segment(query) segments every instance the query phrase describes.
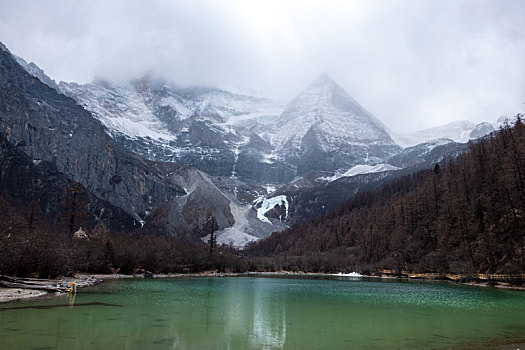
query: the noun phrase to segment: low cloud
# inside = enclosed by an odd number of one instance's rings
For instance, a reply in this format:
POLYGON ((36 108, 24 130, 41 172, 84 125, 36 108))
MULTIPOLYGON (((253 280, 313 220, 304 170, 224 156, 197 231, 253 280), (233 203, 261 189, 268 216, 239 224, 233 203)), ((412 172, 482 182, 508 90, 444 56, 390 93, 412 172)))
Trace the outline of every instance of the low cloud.
POLYGON ((458 120, 493 121, 501 115, 522 111, 525 100, 525 34, 522 23, 525 13, 525 1, 329 1, 130 1, 18 1, 0 0, 0 39, 15 53, 38 64, 55 80, 89 82, 97 77, 123 82, 150 72, 187 85, 209 85, 268 96, 286 101, 292 98, 321 72, 326 72, 363 105, 394 130, 412 130, 458 120))

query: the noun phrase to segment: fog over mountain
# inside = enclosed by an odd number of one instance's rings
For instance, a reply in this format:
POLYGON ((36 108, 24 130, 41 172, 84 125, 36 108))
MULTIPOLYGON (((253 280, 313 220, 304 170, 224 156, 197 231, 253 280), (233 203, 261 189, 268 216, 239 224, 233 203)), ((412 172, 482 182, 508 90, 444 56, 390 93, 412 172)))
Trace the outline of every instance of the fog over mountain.
POLYGON ((54 80, 88 83, 98 77, 124 83, 150 73, 184 85, 214 86, 247 94, 263 96, 288 102, 324 70, 357 100, 395 132, 414 131, 462 120, 493 123, 500 115, 513 115, 522 109, 525 98, 524 66, 525 56, 525 36, 521 22, 525 15, 525 3, 519 0, 491 1, 349 1, 210 1, 93 1, 82 3, 59 0, 45 1, 16 1, 0 0, 0 39, 16 54, 36 63, 54 80))

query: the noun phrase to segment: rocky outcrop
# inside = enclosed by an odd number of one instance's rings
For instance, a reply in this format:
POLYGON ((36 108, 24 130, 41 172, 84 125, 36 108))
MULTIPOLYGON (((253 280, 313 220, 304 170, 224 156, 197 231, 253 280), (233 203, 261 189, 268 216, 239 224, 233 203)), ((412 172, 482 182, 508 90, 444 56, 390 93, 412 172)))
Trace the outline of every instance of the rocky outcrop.
MULTIPOLYGON (((46 85, 53 88, 58 91, 58 86, 55 81, 45 74, 43 70, 33 62, 28 63, 21 57, 14 55, 13 56, 15 59, 27 72, 41 80, 46 85)), ((7 50, 4 45, 5 52, 7 50)))
POLYGON ((253 183, 286 183, 290 181, 295 177, 297 170, 295 166, 280 160, 270 160, 265 158, 265 155, 270 154, 273 149, 272 145, 255 134, 252 134, 249 139, 249 142, 242 146, 239 150, 235 165, 235 175, 242 180, 253 183))
POLYGON ((209 232, 212 219, 214 217, 219 230, 233 225, 234 219, 230 209, 230 201, 212 182, 207 175, 195 169, 182 164, 164 163, 156 163, 154 166, 156 170, 164 174, 168 180, 181 186, 185 190, 185 195, 173 199, 165 203, 154 210, 148 218, 148 221, 154 225, 161 228, 167 233, 176 235, 180 232, 184 232, 187 237, 192 239, 199 238, 209 232))

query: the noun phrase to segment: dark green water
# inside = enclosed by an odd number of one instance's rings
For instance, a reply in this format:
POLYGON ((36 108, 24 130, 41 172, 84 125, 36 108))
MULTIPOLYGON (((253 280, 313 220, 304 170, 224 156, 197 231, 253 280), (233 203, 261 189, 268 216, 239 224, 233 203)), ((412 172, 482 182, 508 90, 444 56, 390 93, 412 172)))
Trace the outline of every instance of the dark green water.
POLYGON ((497 344, 525 342, 525 292, 477 288, 436 283, 324 279, 296 279, 249 277, 227 278, 193 278, 108 281, 101 285, 80 290, 72 307, 68 306, 68 296, 54 296, 29 302, 0 304, 0 349, 200 349, 435 349, 467 346, 482 348, 497 344))

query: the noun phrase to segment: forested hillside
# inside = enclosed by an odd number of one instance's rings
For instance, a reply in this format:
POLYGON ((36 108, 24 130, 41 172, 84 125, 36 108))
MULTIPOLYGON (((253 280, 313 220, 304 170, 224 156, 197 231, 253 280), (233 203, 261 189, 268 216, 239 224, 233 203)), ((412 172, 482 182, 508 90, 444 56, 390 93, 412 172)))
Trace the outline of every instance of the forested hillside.
POLYGON ((296 225, 250 247, 247 252, 254 256, 273 256, 272 263, 276 268, 314 270, 352 269, 365 272, 389 269, 396 271, 474 273, 523 273, 525 269, 525 130, 521 114, 513 126, 505 125, 501 130, 471 144, 468 151, 454 160, 437 164, 433 169, 400 178, 377 191, 364 193, 345 203, 331 215, 315 218, 312 222, 296 225))

